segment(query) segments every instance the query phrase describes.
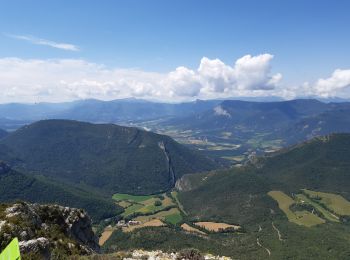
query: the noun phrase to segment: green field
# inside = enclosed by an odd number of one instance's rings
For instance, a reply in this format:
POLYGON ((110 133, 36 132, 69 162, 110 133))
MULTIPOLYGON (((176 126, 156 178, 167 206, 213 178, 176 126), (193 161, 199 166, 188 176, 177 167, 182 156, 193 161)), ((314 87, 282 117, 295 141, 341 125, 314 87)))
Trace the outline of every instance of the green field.
POLYGON ((133 219, 143 222, 151 221, 153 219, 158 219, 174 225, 182 221, 182 215, 180 210, 185 214, 179 201, 177 197, 177 192, 173 191, 169 197, 166 193, 155 195, 140 196, 125 194, 114 194, 113 199, 117 201, 118 204, 122 206, 126 206, 124 210, 126 210, 120 215, 123 217, 127 217, 134 214, 138 214, 139 216, 133 219), (160 205, 155 205, 160 203, 160 205))
POLYGON ((164 221, 172 224, 175 225, 181 221, 182 220, 182 216, 178 208, 172 208, 172 209, 164 211, 161 211, 155 214, 146 216, 140 216, 136 218, 135 219, 135 220, 143 222, 146 222, 151 220, 154 219, 164 220, 164 221))
POLYGON ((270 196, 275 200, 276 200, 278 204, 280 209, 285 213, 289 221, 294 223, 308 227, 324 223, 326 221, 310 212, 305 210, 301 211, 296 211, 294 212, 290 210, 291 206, 297 202, 283 192, 281 191, 271 191, 267 193, 270 196))
POLYGON ((309 227, 314 225, 321 224, 325 222, 324 218, 327 220, 333 222, 340 222, 338 215, 344 216, 345 215, 350 215, 350 202, 343 198, 342 196, 330 193, 318 192, 305 189, 301 191, 305 194, 297 194, 295 200, 290 197, 284 193, 280 191, 271 191, 267 194, 277 201, 280 208, 286 215, 288 218, 288 220, 297 224, 307 226, 309 227), (307 206, 312 207, 307 210, 292 211, 290 208, 292 205, 307 206), (319 217, 321 215, 323 218, 319 217))
POLYGON ((186 211, 184 210, 183 206, 180 202, 178 198, 178 192, 176 191, 172 191, 174 192, 171 192, 172 197, 174 198, 180 210, 186 215, 187 215, 186 211))
POLYGON ((125 209, 125 210, 122 214, 123 217, 126 217, 136 212, 144 206, 141 204, 134 204, 132 205, 125 209))
POLYGON ((149 215, 139 216, 134 219, 135 220, 143 222, 151 221, 149 220, 156 219, 165 220, 166 218, 167 217, 173 215, 180 215, 180 212, 178 208, 172 208, 172 209, 161 211, 155 214, 151 215, 149 215))
MULTIPOLYGON (((127 217, 134 214, 151 216, 157 217, 157 213, 158 214, 168 211, 165 209, 176 208, 177 212, 173 212, 175 215, 178 211, 177 207, 179 207, 178 202, 176 198, 176 193, 173 192, 170 198, 166 193, 155 195, 138 196, 134 195, 122 194, 117 194, 113 195, 113 199, 117 201, 118 205, 123 206, 125 211, 120 215, 123 217, 127 217), (174 203, 173 199, 176 201, 174 203)), ((171 223, 175 221, 169 221, 171 223)))
POLYGON ((311 198, 317 201, 320 201, 325 207, 339 215, 344 216, 350 216, 350 202, 346 200, 346 199, 339 195, 331 193, 319 192, 303 189, 303 192, 309 196, 311 198))
POLYGON ((117 201, 122 201, 137 202, 141 202, 149 199, 153 197, 152 195, 133 195, 117 193, 112 196, 113 199, 117 201))
POLYGON ((172 214, 165 217, 165 221, 170 223, 174 225, 175 225, 181 221, 182 221, 182 217, 179 211, 178 213, 172 214))
POLYGON ((318 211, 328 220, 334 222, 339 222, 339 218, 327 210, 317 203, 313 201, 307 197, 303 194, 299 194, 295 196, 299 199, 299 200, 305 202, 303 203, 307 203, 311 205, 318 211))

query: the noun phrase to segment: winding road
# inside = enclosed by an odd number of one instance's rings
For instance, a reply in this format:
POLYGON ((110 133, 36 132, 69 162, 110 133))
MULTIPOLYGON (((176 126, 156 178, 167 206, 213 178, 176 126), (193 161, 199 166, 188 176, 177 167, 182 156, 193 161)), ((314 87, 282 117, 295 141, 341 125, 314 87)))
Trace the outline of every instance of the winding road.
POLYGON ((279 241, 284 241, 284 238, 283 240, 280 232, 279 229, 275 226, 273 222, 272 221, 272 225, 273 229, 277 231, 279 241))

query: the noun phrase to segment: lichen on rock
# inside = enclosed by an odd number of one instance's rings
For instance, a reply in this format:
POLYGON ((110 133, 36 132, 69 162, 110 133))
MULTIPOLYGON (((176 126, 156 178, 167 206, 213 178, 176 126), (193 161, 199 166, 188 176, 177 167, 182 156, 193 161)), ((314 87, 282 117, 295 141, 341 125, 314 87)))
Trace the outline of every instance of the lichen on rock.
POLYGON ((98 239, 92 231, 91 219, 85 211, 80 209, 65 207, 58 205, 50 205, 32 204, 23 202, 12 204, 0 204, 0 251, 4 249, 11 240, 16 236, 19 240, 20 250, 23 255, 30 254, 33 258, 38 257, 41 259, 50 259, 52 254, 61 256, 78 255, 88 255, 94 253, 98 253, 100 250, 98 243, 98 239))

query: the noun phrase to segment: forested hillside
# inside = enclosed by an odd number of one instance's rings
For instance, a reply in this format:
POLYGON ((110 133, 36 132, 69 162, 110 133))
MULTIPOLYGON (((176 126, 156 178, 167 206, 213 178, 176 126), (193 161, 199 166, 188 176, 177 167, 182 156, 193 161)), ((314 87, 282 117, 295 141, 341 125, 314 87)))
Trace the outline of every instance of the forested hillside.
POLYGON ((198 216, 204 218, 216 218, 228 221, 236 221, 240 223, 257 223, 271 217, 270 209, 278 212, 276 203, 266 194, 272 190, 281 190, 288 194, 295 194, 304 189, 340 194, 345 198, 350 200, 350 134, 335 134, 318 138, 279 152, 271 156, 259 158, 254 163, 241 168, 234 168, 230 170, 213 172, 206 174, 184 176, 177 186, 184 190, 178 195, 186 210, 190 212, 193 217, 198 216))
POLYGON ((18 172, 12 169, 3 162, 0 162, 0 202, 14 202, 18 200, 23 200, 31 202, 46 203, 57 203, 64 206, 77 207, 86 209, 93 218, 94 221, 99 221, 102 219, 110 217, 123 210, 110 199, 107 199, 97 194, 78 187, 75 187, 55 181, 47 179, 41 176, 35 177, 26 175, 18 172))
POLYGON ((184 174, 210 170, 217 168, 218 164, 208 158, 177 143, 169 137, 148 132, 135 128, 125 127, 109 124, 93 124, 74 121, 58 120, 47 120, 38 122, 21 128, 0 141, 1 149, 0 154, 2 159, 11 163, 15 168, 27 173, 45 175, 75 184, 84 184, 98 189, 106 194, 112 194, 118 192, 143 194, 160 192, 172 188, 176 180, 184 174))

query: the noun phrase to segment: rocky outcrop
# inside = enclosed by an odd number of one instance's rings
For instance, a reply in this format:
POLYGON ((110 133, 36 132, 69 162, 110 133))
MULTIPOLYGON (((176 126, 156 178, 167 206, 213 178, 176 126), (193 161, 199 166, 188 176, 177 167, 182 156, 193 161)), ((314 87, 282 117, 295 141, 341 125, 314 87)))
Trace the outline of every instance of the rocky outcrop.
POLYGON ((155 251, 135 250, 131 252, 120 252, 108 255, 98 255, 90 256, 89 260, 100 260, 113 259, 136 260, 150 259, 155 260, 231 260, 232 258, 224 256, 217 256, 209 254, 201 254, 198 250, 194 249, 185 249, 178 252, 174 252, 170 253, 164 252, 159 250, 155 251))
POLYGON ((26 254, 32 253, 37 254, 39 254, 45 258, 50 258, 50 243, 48 239, 43 237, 40 237, 40 238, 23 241, 19 242, 19 245, 21 253, 26 254))
POLYGON ((175 188, 179 191, 190 191, 192 188, 191 182, 188 179, 186 175, 183 176, 179 179, 177 180, 175 184, 175 188))
POLYGON ((81 209, 72 208, 55 205, 49 205, 31 204, 23 202, 10 205, 0 204, 0 251, 15 237, 19 238, 20 249, 22 254, 32 254, 44 259, 50 259, 52 254, 66 255, 81 254, 86 255, 99 252, 98 239, 92 231, 91 220, 85 211, 81 209))

